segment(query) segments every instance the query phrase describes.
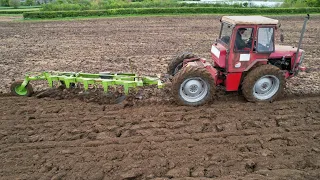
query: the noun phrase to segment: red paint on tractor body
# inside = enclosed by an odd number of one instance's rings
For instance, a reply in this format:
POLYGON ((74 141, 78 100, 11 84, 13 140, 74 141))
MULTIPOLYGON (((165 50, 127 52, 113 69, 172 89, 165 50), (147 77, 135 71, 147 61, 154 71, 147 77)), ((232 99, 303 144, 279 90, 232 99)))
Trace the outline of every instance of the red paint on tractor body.
POLYGON ((209 73, 210 71, 210 73, 212 76, 216 85, 223 83, 223 80, 219 79, 219 72, 216 70, 218 69, 216 69, 210 65, 208 65, 204 67, 206 68, 209 73))
POLYGON ((189 61, 187 60, 184 62, 185 66, 196 66, 206 68, 207 70, 211 75, 216 85, 220 85, 221 84, 225 86, 227 91, 237 91, 241 80, 242 73, 231 73, 227 74, 226 78, 222 78, 224 77, 222 72, 219 71, 210 64, 211 63, 206 62, 206 60, 201 58, 195 61, 189 61))
POLYGON ((226 80, 224 81, 226 89, 226 91, 237 91, 239 88, 239 86, 241 82, 242 73, 240 72, 238 73, 228 73, 226 77, 226 80))
MULTIPOLYGON (((300 70, 299 64, 302 59, 302 55, 304 51, 300 49, 299 50, 298 58, 296 61, 296 56, 297 48, 295 47, 290 46, 276 45, 274 53, 270 54, 270 59, 275 59, 288 58, 290 59, 291 69, 293 69, 295 71, 300 70), (293 67, 294 64, 296 64, 296 67, 293 67)), ((288 73, 290 74, 285 77, 288 78, 292 77, 296 74, 292 74, 288 73)))
POLYGON ((214 62, 214 66, 218 66, 222 68, 225 68, 226 66, 226 58, 227 52, 226 52, 227 50, 222 44, 218 43, 214 44, 213 43, 211 50, 211 55, 212 59, 214 62))
POLYGON ((300 66, 299 69, 300 71, 304 72, 308 69, 306 67, 302 66, 300 66))

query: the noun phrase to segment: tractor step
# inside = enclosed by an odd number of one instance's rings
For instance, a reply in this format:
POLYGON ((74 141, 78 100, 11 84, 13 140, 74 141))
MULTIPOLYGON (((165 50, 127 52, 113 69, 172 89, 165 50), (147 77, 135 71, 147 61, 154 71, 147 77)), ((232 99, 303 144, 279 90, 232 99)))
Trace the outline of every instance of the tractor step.
POLYGON ((36 72, 28 73, 23 81, 19 81, 19 83, 14 83, 11 85, 16 87, 11 87, 11 92, 16 95, 23 95, 30 96, 30 93, 27 93, 28 89, 32 89, 29 83, 30 81, 39 80, 47 80, 49 87, 53 87, 54 83, 57 82, 63 85, 67 88, 73 87, 76 84, 82 84, 86 92, 89 88, 89 86, 99 86, 103 88, 104 92, 108 91, 109 87, 118 86, 118 85, 123 86, 125 95, 129 94, 129 89, 144 86, 153 85, 157 85, 159 89, 163 87, 160 77, 138 76, 137 74, 127 73, 116 73, 102 72, 98 74, 69 72, 58 72, 55 71, 51 72, 36 72))

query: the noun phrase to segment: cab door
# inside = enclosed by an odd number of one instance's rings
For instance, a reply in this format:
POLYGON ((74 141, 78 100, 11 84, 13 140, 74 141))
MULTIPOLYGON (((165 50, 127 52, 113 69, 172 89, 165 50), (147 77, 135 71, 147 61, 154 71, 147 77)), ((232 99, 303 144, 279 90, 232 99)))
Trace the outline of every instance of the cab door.
POLYGON ((230 48, 231 52, 228 61, 228 72, 243 72, 249 70, 252 66, 258 62, 261 63, 266 64, 269 57, 271 53, 275 51, 274 36, 274 26, 267 25, 259 26, 239 26, 234 29, 233 36, 233 48, 230 48), (246 43, 244 48, 237 46, 237 34, 241 28, 245 28, 246 30, 242 35, 242 40, 246 43))
POLYGON ((253 54, 252 53, 254 49, 254 42, 256 41, 255 36, 256 38, 256 30, 255 26, 238 26, 234 28, 232 41, 233 40, 232 46, 230 49, 231 52, 229 56, 228 63, 228 72, 242 72, 248 67, 250 63, 254 58, 253 54), (246 30, 242 33, 243 28, 244 29, 246 30))

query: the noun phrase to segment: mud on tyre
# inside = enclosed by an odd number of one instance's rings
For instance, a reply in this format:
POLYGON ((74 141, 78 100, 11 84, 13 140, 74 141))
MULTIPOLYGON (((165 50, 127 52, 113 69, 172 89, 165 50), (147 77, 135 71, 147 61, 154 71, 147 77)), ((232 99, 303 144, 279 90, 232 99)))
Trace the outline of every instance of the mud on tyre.
POLYGON ((242 87, 241 88, 243 96, 249 101, 251 102, 264 101, 269 101, 271 102, 277 99, 282 93, 284 89, 285 85, 285 79, 283 74, 278 67, 272 65, 266 64, 268 65, 262 65, 257 67, 248 73, 245 77, 242 83, 242 87))
POLYGON ((172 87, 172 94, 176 102, 181 105, 197 106, 205 104, 211 101, 215 92, 215 85, 214 80, 210 73, 204 68, 191 66, 182 68, 173 78, 172 87))
POLYGON ((183 66, 183 62, 185 59, 189 59, 197 57, 197 56, 190 52, 183 52, 183 53, 178 55, 169 62, 167 70, 167 73, 172 76, 173 76, 178 72, 180 71, 183 66))

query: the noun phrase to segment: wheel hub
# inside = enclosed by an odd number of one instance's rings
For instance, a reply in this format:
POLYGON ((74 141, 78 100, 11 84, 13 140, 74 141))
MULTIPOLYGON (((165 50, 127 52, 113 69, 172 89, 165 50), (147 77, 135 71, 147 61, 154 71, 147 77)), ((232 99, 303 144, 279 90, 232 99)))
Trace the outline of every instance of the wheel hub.
POLYGON ((180 88, 180 94, 182 98, 186 101, 191 102, 197 102, 202 100, 207 95, 208 91, 208 86, 206 82, 202 79, 199 77, 192 77, 194 78, 189 78, 185 80, 184 81, 181 85, 180 88))
POLYGON ((261 77, 255 84, 253 88, 253 94, 257 99, 261 100, 265 100, 270 98, 275 95, 278 91, 280 86, 280 82, 278 78, 275 76, 271 75, 268 75, 261 77))
POLYGON ((255 89, 257 93, 262 94, 268 92, 272 86, 272 80, 269 78, 265 78, 261 79, 258 81, 255 89))
POLYGON ((26 88, 21 86, 17 86, 15 89, 15 92, 20 95, 26 95, 27 93, 27 89, 26 88))
POLYGON ((193 97, 200 93, 202 90, 203 89, 201 83, 200 84, 199 80, 189 80, 184 86, 184 91, 186 94, 187 95, 193 97))

